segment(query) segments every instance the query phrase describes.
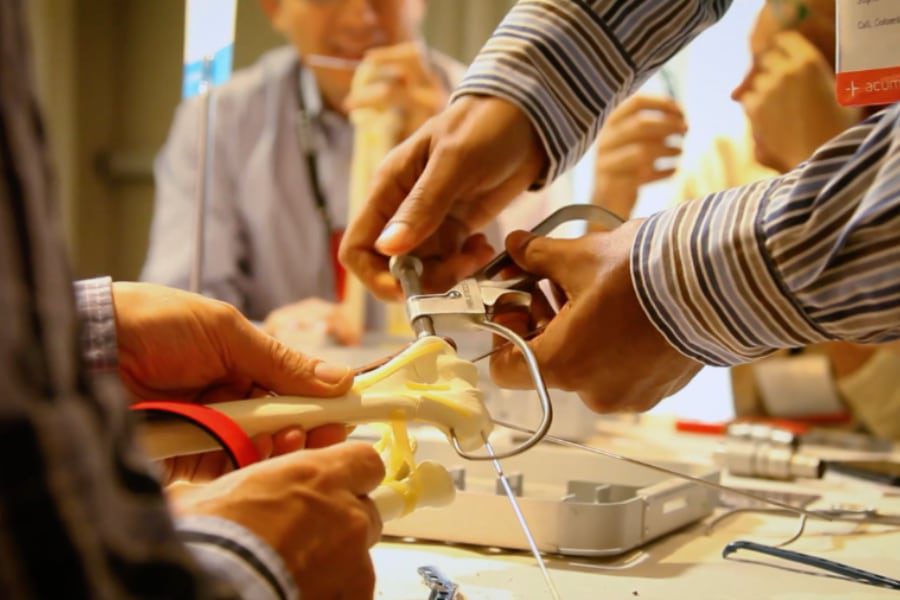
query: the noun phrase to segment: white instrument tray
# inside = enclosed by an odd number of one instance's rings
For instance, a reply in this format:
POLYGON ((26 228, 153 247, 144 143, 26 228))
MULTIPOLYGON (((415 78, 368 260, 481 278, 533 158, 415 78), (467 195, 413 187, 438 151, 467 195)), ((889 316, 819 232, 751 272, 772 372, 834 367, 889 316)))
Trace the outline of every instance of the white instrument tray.
MULTIPOLYGON (((576 450, 542 444, 516 457, 502 460, 504 470, 517 493, 519 503, 540 549, 545 552, 576 556, 610 556, 623 553, 709 515, 717 502, 718 492, 705 486, 613 459, 576 450)), ((424 508, 384 525, 385 535, 471 544, 510 549, 529 549, 523 533, 490 462, 465 460, 458 457, 446 441, 419 440, 416 460, 436 460, 450 469, 457 481, 456 501, 444 508, 424 508)), ((719 472, 709 467, 663 463, 666 467, 715 482, 719 480, 719 472)))

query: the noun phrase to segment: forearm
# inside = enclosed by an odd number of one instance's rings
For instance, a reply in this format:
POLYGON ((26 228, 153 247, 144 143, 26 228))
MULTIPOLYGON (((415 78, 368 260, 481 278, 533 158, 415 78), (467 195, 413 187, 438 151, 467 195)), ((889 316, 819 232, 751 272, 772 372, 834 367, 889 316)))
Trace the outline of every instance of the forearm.
POLYGON ((828 340, 879 342, 900 337, 900 308, 894 288, 900 277, 900 199, 895 192, 898 175, 898 107, 894 107, 831 141, 802 166, 781 177, 722 192, 649 218, 638 233, 632 251, 632 275, 635 288, 648 316, 675 347, 688 356, 710 365, 736 364, 757 358, 776 348, 797 347, 828 340))
MULTIPOLYGON (((597 173, 595 177, 594 188, 591 199, 592 204, 608 209, 624 219, 629 219, 637 200, 639 185, 635 177, 629 174, 620 174, 616 173, 602 174, 597 173)), ((606 230, 599 226, 596 230, 601 231, 606 230)))
POLYGON ((573 165, 595 139, 600 125, 610 110, 648 77, 659 66, 704 29, 720 18, 730 4, 729 0, 692 0, 668 3, 645 0, 579 2, 574 0, 520 0, 503 21, 472 64, 453 98, 466 94, 481 94, 505 98, 523 109, 534 124, 549 159, 548 182, 573 165))

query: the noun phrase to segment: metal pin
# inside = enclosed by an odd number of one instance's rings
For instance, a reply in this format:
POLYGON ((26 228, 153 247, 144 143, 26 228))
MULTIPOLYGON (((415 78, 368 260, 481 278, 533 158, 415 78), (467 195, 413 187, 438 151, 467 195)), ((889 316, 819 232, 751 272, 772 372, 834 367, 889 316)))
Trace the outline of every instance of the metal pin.
MULTIPOLYGON (((517 497, 522 497, 524 488, 524 477, 522 473, 514 473, 506 476, 512 490, 517 497)), ((495 493, 500 494, 506 493, 499 478, 498 479, 495 488, 495 493)))
MULTIPOLYGON (((818 512, 808 510, 749 492, 706 480, 664 467, 625 456, 609 451, 574 442, 551 435, 545 435, 543 439, 560 445, 575 448, 640 466, 687 480, 718 490, 747 497, 764 503, 776 506, 793 512, 827 520, 832 520, 818 512)), ((497 419, 492 419, 495 424, 527 434, 534 433, 529 429, 497 419)))
MULTIPOLYGON (((550 575, 533 535, 522 512, 512 488, 506 476, 498 459, 493 457, 491 461, 497 473, 498 479, 504 490, 510 502, 532 552, 541 570, 543 576, 551 593, 554 600, 560 600, 560 596, 553 580, 550 575)), ((483 433, 482 436, 486 450, 490 456, 494 457, 496 454, 487 437, 483 433)))
MULTIPOLYGON (((420 280, 423 270, 423 266, 421 260, 415 257, 407 255, 391 257, 389 264, 391 273, 397 279, 401 285, 404 296, 407 300, 411 297, 421 295, 422 289, 420 280)), ((411 324, 418 338, 435 335, 434 325, 431 318, 426 316, 419 316, 413 320, 411 324)))
MULTIPOLYGON (((510 341, 506 341, 493 348, 473 358, 469 359, 469 362, 475 363, 489 357, 503 349, 507 346, 513 343, 510 341)), ((527 342, 543 332, 546 326, 542 326, 535 329, 520 337, 527 342)))

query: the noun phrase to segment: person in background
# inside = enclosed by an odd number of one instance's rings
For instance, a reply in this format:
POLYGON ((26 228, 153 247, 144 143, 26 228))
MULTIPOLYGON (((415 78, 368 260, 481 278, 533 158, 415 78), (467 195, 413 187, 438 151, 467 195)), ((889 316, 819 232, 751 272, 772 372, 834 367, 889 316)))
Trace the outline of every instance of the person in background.
MULTIPOLYGON (((347 223, 349 178, 354 136, 348 113, 352 108, 391 107, 403 116, 403 138, 446 105, 449 94, 464 72, 462 65, 425 46, 419 32, 425 9, 425 0, 259 0, 276 31, 283 35, 288 44, 264 54, 254 65, 237 72, 229 82, 214 90, 216 112, 206 237, 202 291, 237 306, 248 318, 262 322, 266 331, 323 329, 342 343, 358 343, 362 332, 351 330, 352 320, 342 318, 339 305, 341 270, 336 261, 336 243, 347 223), (373 66, 384 76, 350 95, 355 67, 361 61, 373 66)), ((190 277, 197 173, 197 139, 201 116, 201 99, 191 99, 179 106, 168 139, 155 162, 156 199, 147 258, 140 279, 186 289, 190 277)), ((478 244, 473 250, 482 262, 490 258, 490 249, 478 244)), ((369 319, 377 324, 381 314, 370 305, 369 319)))
POLYGON ((669 178, 677 170, 672 166, 661 166, 661 159, 673 159, 681 155, 681 147, 673 138, 686 134, 688 127, 683 111, 677 102, 669 97, 638 93, 625 100, 613 110, 600 130, 595 144, 596 156, 594 163, 594 182, 591 198, 592 204, 604 207, 625 219, 629 218, 637 201, 640 188, 644 185, 669 178))
MULTIPOLYGON (((674 183, 676 203, 791 171, 810 156, 825 142, 876 111, 838 105, 835 93, 835 6, 832 0, 805 0, 802 13, 788 12, 786 3, 775 1, 763 5, 750 33, 751 66, 731 96, 741 104, 747 119, 748 135, 742 140, 719 136, 694 171, 680 172, 674 183)), ((642 185, 671 176, 675 169, 659 169, 659 158, 679 155, 679 146, 672 144, 672 136, 685 133, 687 126, 681 109, 673 99, 636 94, 614 109, 598 135, 593 202, 626 217, 630 216, 642 185)), ((900 402, 895 392, 900 386, 900 355, 889 347, 833 342, 813 346, 806 351, 823 354, 830 360, 836 392, 866 428, 882 437, 900 439, 900 402)), ((733 368, 735 404, 739 416, 764 413, 766 408, 755 380, 763 374, 750 365, 733 368)), ((785 352, 774 355, 780 360, 788 357, 785 352)))
POLYGON ((33 85, 24 0, 0 2, 0 297, 5 317, 0 324, 0 508, 0 598, 232 598, 237 599, 372 598, 375 574, 368 551, 380 535, 381 521, 369 494, 385 476, 382 461, 370 445, 341 443, 325 448, 295 452, 304 444, 315 446, 344 439, 344 426, 307 432, 286 430, 258 442, 264 455, 281 455, 219 478, 197 493, 164 496, 156 470, 140 449, 129 404, 138 400, 165 398, 196 402, 243 397, 264 391, 329 397, 346 393, 354 380, 349 368, 322 363, 291 350, 264 333, 223 302, 153 284, 115 283, 104 277, 72 284, 61 237, 46 136, 33 85))
MULTIPOLYGON (((704 365, 726 366, 756 360, 779 348, 799 347, 830 340, 880 344, 900 338, 900 309, 895 290, 900 277, 900 254, 882 251, 900 246, 900 196, 893 193, 900 177, 900 106, 892 105, 828 141, 803 164, 781 176, 717 193, 643 219, 632 220, 608 233, 594 233, 575 240, 559 240, 517 232, 507 237, 507 248, 521 269, 553 281, 565 292, 565 305, 530 342, 548 385, 574 391, 595 411, 645 410, 685 385, 704 365)), ((388 256, 412 252, 459 220, 474 231, 490 221, 524 188, 544 185, 574 164, 594 140, 609 111, 691 39, 722 16, 730 3, 724 0, 690 0, 678 3, 608 0, 586 3, 522 0, 512 9, 474 61, 448 107, 396 148, 381 166, 362 214, 354 220, 341 245, 341 259, 380 297, 398 297, 402 292, 388 271, 388 256)), ((492 356, 492 373, 499 384, 514 387, 531 385, 522 353, 505 345, 492 356)), ((446 243, 432 258, 456 256, 460 248, 446 243)))
MULTIPOLYGON (((697 171, 679 173, 675 201, 680 202, 789 171, 805 160, 825 142, 876 111, 838 105, 834 90, 835 6, 833 0, 804 0, 802 12, 796 12, 796 3, 788 0, 770 0, 763 5, 753 26, 750 38, 751 66, 731 96, 742 105, 748 122, 748 141, 718 137, 697 171)), ((687 132, 687 123, 681 108, 674 99, 637 93, 612 110, 597 137, 593 202, 627 218, 631 215, 640 186, 672 176, 675 168, 659 168, 659 158, 680 156, 680 148, 672 139, 687 132)))

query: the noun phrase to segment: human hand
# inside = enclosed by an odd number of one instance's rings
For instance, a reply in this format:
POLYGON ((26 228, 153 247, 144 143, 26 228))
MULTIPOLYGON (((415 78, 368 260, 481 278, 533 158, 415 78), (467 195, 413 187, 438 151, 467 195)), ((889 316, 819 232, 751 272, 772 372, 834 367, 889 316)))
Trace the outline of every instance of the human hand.
POLYGON ((403 125, 399 139, 405 139, 429 119, 446 106, 450 93, 438 75, 431 69, 423 45, 413 42, 408 42, 397 45, 375 48, 367 51, 357 73, 372 74, 359 82, 355 81, 350 93, 344 102, 344 107, 348 112, 358 108, 395 109, 402 115, 403 125))
POLYGON ((374 591, 375 573, 368 550, 379 538, 382 524, 375 505, 367 495, 380 484, 385 474, 384 464, 370 444, 356 442, 339 444, 328 448, 291 453, 231 473, 203 486, 188 486, 172 498, 173 510, 178 514, 215 516, 231 520, 247 528, 277 551, 294 577, 303 598, 325 598, 372 599, 374 591))
MULTIPOLYGON (((177 482, 196 484, 206 483, 233 470, 233 466, 225 451, 214 451, 198 454, 172 457, 161 461, 162 472, 160 481, 165 487, 177 482)), ((289 427, 275 433, 260 435, 253 438, 253 442, 261 459, 263 460, 297 451, 306 447, 306 433, 300 427, 289 427)), ((335 443, 344 440, 336 438, 335 443)))
POLYGON ((425 263, 423 287, 430 291, 447 289, 490 259, 493 251, 483 237, 469 235, 494 219, 505 206, 536 180, 545 168, 546 157, 533 127, 525 113, 509 102, 495 97, 463 96, 438 115, 427 122, 409 138, 391 151, 377 171, 365 205, 344 236, 340 250, 340 260, 380 298, 397 299, 401 297, 401 288, 389 272, 387 256, 416 252, 425 263))
POLYGON ((643 95, 633 95, 612 111, 600 131, 596 143, 596 159, 594 165, 595 184, 591 203, 606 208, 627 219, 635 204, 640 186, 669 177, 674 173, 675 168, 657 168, 656 161, 661 158, 681 155, 681 148, 667 143, 671 136, 684 134, 687 130, 685 118, 678 104, 672 98, 643 95))
POLYGON ((323 327, 326 333, 333 336, 341 345, 359 345, 363 333, 355 325, 355 320, 345 318, 343 305, 333 303, 317 298, 307 298, 274 310, 266 317, 263 326, 263 330, 273 336, 286 331, 311 330, 318 327, 323 327))
MULTIPOLYGON (((608 233, 595 233, 573 240, 553 239, 516 231, 507 238, 507 249, 515 263, 525 271, 548 279, 561 289, 564 304, 539 335, 529 342, 549 386, 576 392, 589 407, 598 412, 646 410, 684 386, 703 365, 684 356, 668 343, 647 317, 634 291, 630 267, 631 247, 640 221, 630 221, 608 233)), ((521 352, 509 344, 492 356, 491 371, 494 379, 500 386, 518 388, 531 387, 531 380, 521 352)), ((518 319, 507 324, 523 333, 525 329, 518 319)))
MULTIPOLYGON (((327 364, 292 350, 253 326, 231 305, 183 291, 151 284, 116 282, 113 287, 119 355, 119 372, 123 382, 136 401, 162 399, 209 403, 264 396, 271 392, 286 395, 338 396, 348 391, 354 378, 350 368, 327 364)), ((333 425, 307 432, 307 445, 320 446, 344 439, 347 433, 344 425, 333 425)))
POLYGON ((838 104, 835 93, 835 77, 831 66, 815 46, 796 31, 789 30, 776 33, 772 46, 754 59, 753 67, 732 94, 732 98, 742 104, 751 126, 758 160, 764 165, 786 173, 808 158, 825 142, 861 120, 862 112, 857 108, 847 108, 838 104))

